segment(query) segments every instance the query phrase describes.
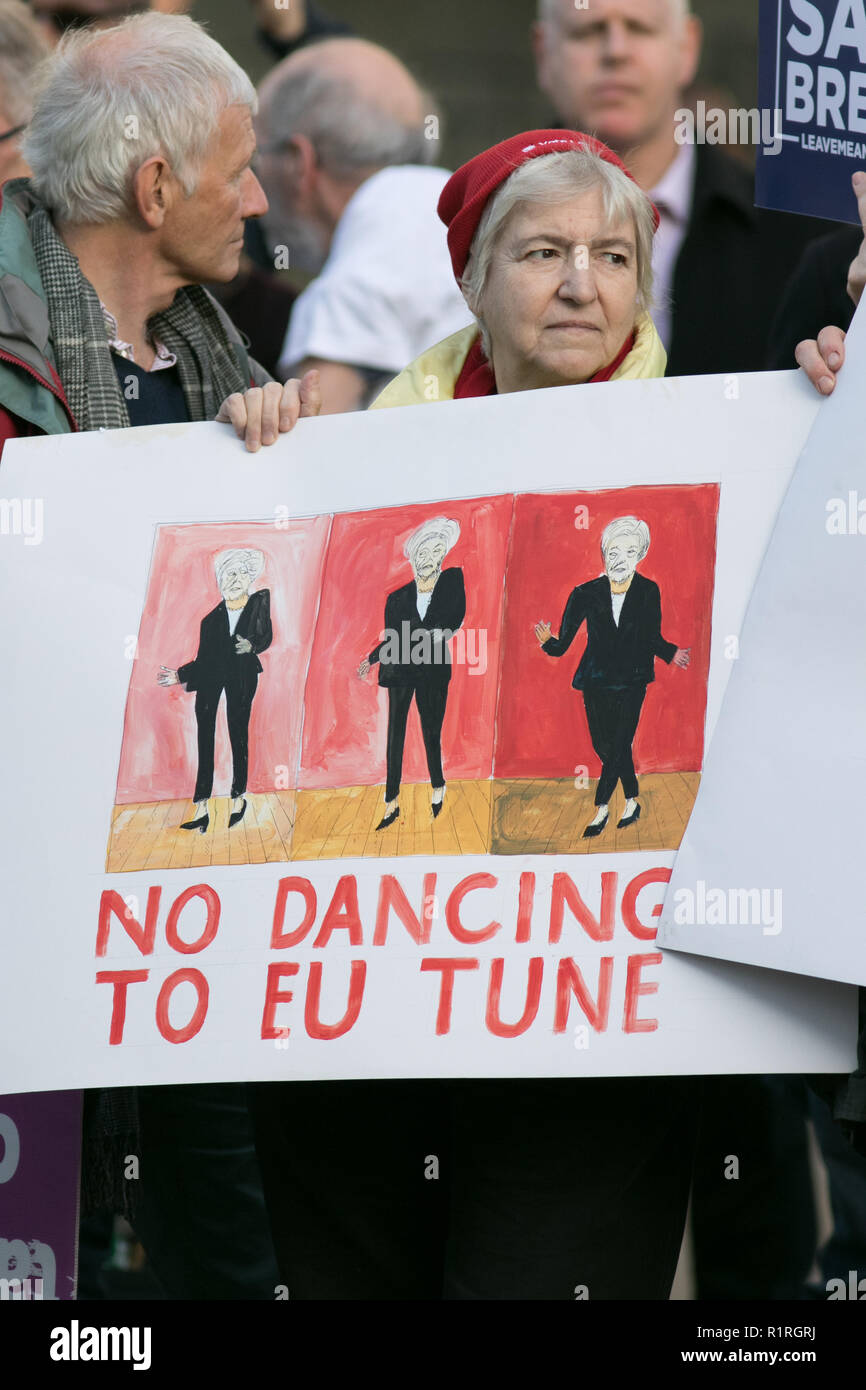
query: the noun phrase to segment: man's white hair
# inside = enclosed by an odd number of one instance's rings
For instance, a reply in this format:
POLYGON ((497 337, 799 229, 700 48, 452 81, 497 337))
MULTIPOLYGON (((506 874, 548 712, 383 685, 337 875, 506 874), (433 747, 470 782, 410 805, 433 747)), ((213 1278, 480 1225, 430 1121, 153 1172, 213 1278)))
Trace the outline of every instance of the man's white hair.
POLYGON ((446 554, 456 543, 460 534, 460 524, 455 520, 443 517, 435 517, 424 522, 412 533, 405 543, 404 548, 404 554, 414 569, 414 559, 421 545, 434 539, 444 539, 446 547, 446 554))
MULTIPOLYGON (((539 0, 538 9, 538 20, 555 23, 563 16, 562 0, 539 0)), ((691 10, 690 0, 666 0, 678 25, 681 25, 691 10)), ((579 7, 575 4, 573 9, 589 9, 588 5, 579 7)))
POLYGON ((487 204, 472 240, 469 257, 461 285, 470 308, 480 322, 482 347, 488 360, 492 360, 492 347, 483 314, 483 296, 495 248, 513 210, 523 204, 560 204, 596 188, 601 189, 606 227, 630 220, 635 230, 637 280, 635 312, 649 311, 652 305, 652 256, 654 217, 650 200, 640 187, 619 168, 585 148, 557 152, 528 159, 500 185, 487 204))
POLYGON ((44 66, 33 117, 21 149, 33 172, 33 188, 58 223, 95 224, 118 220, 129 210, 132 179, 136 170, 149 158, 161 153, 188 196, 192 194, 223 110, 238 104, 257 110, 253 84, 232 57, 195 22, 186 16, 147 12, 105 29, 79 29, 68 32, 44 66))
POLYGON ((0 0, 0 110, 12 127, 26 124, 31 117, 33 100, 33 73, 51 50, 30 9, 20 0, 0 0))
POLYGON ((230 569, 243 568, 249 574, 251 583, 256 580, 264 567, 265 559, 262 551, 252 548, 231 548, 218 553, 214 560, 214 567, 218 586, 222 592, 223 578, 230 569))
POLYGON ((615 519, 609 523, 603 532, 601 540, 602 555, 606 558, 608 548, 617 539, 626 535, 637 535, 640 547, 638 562, 646 556, 650 545, 650 531, 647 523, 633 516, 626 516, 615 519))

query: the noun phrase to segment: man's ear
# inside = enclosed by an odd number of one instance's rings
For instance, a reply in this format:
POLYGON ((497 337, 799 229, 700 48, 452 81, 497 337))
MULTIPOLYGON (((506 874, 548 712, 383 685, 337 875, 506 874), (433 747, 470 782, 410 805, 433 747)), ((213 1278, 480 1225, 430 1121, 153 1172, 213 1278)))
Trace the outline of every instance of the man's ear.
POLYGON ((531 46, 535 62, 537 84, 542 93, 547 95, 545 84, 547 60, 547 36, 545 23, 537 19, 530 27, 530 34, 531 46))
POLYGON ((148 227, 154 230, 162 226, 167 213, 177 197, 178 184, 168 164, 162 155, 154 155, 143 163, 135 172, 132 182, 132 196, 135 210, 148 227))
POLYGON ((697 15, 688 14, 684 22, 684 29, 681 40, 681 63, 679 77, 679 84, 681 88, 688 88, 695 79, 700 62, 703 36, 703 26, 697 15))
POLYGON ((321 167, 315 147, 306 135, 297 133, 287 144, 285 157, 289 163, 288 175, 294 188, 302 193, 310 192, 315 185, 321 167))

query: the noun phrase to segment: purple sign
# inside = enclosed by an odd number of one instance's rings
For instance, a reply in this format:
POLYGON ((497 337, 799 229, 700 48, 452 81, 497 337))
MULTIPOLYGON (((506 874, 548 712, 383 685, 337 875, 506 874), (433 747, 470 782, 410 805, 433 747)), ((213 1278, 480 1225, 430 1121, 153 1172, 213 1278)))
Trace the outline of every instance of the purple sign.
POLYGON ((863 0, 760 0, 760 26, 759 95, 762 118, 772 116, 773 140, 759 145, 756 172, 756 205, 859 225, 857 202, 851 186, 851 174, 866 167, 866 13, 863 0))
POLYGON ((0 1096, 0 1299, 73 1300, 75 1291, 82 1096, 77 1090, 0 1096))

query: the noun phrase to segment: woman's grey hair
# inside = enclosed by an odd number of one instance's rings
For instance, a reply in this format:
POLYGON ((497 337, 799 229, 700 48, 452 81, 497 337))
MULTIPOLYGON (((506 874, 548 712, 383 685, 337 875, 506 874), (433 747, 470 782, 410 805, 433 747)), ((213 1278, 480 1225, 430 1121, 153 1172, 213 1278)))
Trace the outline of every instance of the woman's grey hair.
POLYGON ((446 547, 446 553, 451 550, 458 540, 460 533, 460 524, 455 520, 443 517, 437 517, 428 520, 421 524, 410 536, 404 544, 404 554, 414 569, 414 562, 417 552, 421 545, 434 539, 444 539, 446 547))
POLYGON ((257 98, 250 79, 224 49, 189 17, 148 11, 104 30, 80 29, 67 33, 43 68, 33 117, 21 149, 33 172, 33 188, 58 223, 97 224, 120 219, 129 209, 134 172, 151 156, 162 154, 188 197, 192 194, 224 109, 240 104, 256 111, 257 98))
POLYGON ((244 568, 249 575, 251 583, 257 579, 264 567, 264 555, 260 550, 249 548, 231 548, 221 552, 214 558, 214 566, 218 587, 222 590, 224 576, 231 569, 244 568))
POLYGON ((12 127, 24 124, 30 120, 33 107, 33 73, 51 50, 31 11, 19 0, 0 0, 0 108, 12 127))
MULTIPOLYGON (((321 165, 332 177, 349 179, 366 170, 409 164, 430 165, 439 151, 437 107, 429 93, 420 92, 422 108, 436 119, 430 126, 428 116, 409 126, 355 86, 344 74, 331 70, 327 63, 298 63, 286 61, 284 72, 279 67, 269 76, 262 88, 261 139, 263 149, 284 147, 299 133, 310 139, 321 165), (435 139, 428 136, 429 129, 438 131, 435 139)), ((316 44, 318 57, 326 47, 328 39, 316 44)))
POLYGON ((470 308, 478 320, 482 331, 482 346, 486 356, 491 359, 491 345, 483 317, 483 297, 495 248, 513 211, 521 204, 559 204, 597 188, 601 188, 606 226, 611 227, 630 219, 635 231, 637 274, 636 309, 649 312, 652 302, 652 256, 654 217, 651 201, 638 185, 621 170, 587 149, 581 148, 535 157, 522 164, 500 186, 487 205, 475 233, 461 286, 470 308))
POLYGON ((603 531, 601 542, 602 555, 606 557, 608 549, 613 541, 624 535, 634 535, 638 537, 640 548, 638 562, 645 557, 650 546, 650 531, 647 523, 633 516, 628 516, 613 519, 603 531))

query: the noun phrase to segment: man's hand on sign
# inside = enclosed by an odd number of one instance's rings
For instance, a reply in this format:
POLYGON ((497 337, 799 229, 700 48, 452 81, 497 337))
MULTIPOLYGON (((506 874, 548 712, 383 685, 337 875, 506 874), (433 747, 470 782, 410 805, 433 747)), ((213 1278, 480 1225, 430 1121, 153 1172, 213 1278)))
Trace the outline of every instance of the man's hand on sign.
POLYGON ((260 446, 273 444, 280 434, 291 430, 300 418, 320 415, 321 397, 318 372, 312 369, 300 379, 291 378, 282 386, 277 382, 271 382, 262 387, 253 387, 242 393, 233 393, 223 402, 216 417, 217 421, 231 424, 239 438, 245 441, 247 451, 256 452, 260 446))
MULTIPOLYGON (((817 340, 805 340, 798 344, 795 353, 796 360, 814 386, 824 395, 831 394, 835 386, 836 375, 844 360, 845 331, 833 326, 828 326, 819 333, 817 340)), ((848 295, 858 305, 866 283, 866 172, 858 171, 852 177, 852 183, 858 204, 858 210, 864 233, 864 240, 856 257, 849 267, 847 282, 848 295)))

